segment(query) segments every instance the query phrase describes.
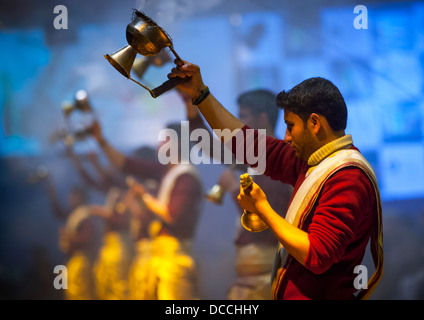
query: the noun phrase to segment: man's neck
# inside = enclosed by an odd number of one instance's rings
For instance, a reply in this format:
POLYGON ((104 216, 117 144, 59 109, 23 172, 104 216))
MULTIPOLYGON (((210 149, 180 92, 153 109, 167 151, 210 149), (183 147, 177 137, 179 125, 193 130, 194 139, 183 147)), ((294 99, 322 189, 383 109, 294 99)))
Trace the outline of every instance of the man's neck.
POLYGON ((311 155, 307 161, 309 166, 314 166, 318 164, 327 157, 331 154, 338 150, 350 147, 353 143, 352 139, 350 135, 345 135, 341 137, 338 137, 329 141, 329 142, 322 146, 311 155))
POLYGON ((320 142, 320 148, 340 138, 345 136, 345 131, 343 130, 335 132, 327 132, 326 138, 321 141, 320 142))

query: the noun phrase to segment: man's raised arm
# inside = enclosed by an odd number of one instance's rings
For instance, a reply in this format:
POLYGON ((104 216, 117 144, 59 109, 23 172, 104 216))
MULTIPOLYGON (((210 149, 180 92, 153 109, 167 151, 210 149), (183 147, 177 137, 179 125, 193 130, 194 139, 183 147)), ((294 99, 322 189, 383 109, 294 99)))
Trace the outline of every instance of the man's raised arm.
MULTIPOLYGON (((238 120, 238 119, 222 106, 220 102, 210 93, 209 94, 207 88, 203 82, 201 75, 199 66, 185 61, 174 60, 178 67, 172 69, 172 72, 167 76, 170 78, 177 77, 188 78, 188 80, 178 86, 178 89, 188 94, 196 105, 212 129, 223 130, 228 129, 232 132, 237 132, 236 129, 240 129, 244 127, 244 124, 238 120)), ((226 135, 221 138, 225 144, 233 135, 226 135)))

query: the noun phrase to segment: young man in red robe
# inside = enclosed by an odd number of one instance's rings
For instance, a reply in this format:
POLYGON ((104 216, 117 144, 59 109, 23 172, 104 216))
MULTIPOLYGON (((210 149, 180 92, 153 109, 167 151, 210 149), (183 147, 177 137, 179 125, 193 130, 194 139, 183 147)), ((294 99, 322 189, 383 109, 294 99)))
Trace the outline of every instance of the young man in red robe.
POLYGON ((198 66, 187 62, 176 61, 177 67, 167 76, 188 78, 178 88, 188 94, 212 128, 220 130, 229 129, 230 133, 222 138, 224 143, 230 143, 236 157, 242 154, 245 162, 253 167, 259 166, 260 161, 266 161, 265 175, 293 186, 294 191, 285 219, 275 212, 267 200, 266 195, 255 182, 248 193, 240 187, 239 203, 244 209, 257 214, 270 228, 279 242, 272 279, 272 294, 274 299, 343 299, 366 298, 371 294, 382 275, 383 261, 381 203, 376 178, 372 168, 354 145, 351 136, 345 134, 347 111, 344 99, 337 88, 329 81, 322 78, 307 79, 287 92, 281 92, 277 99, 278 106, 284 110, 284 118, 287 128, 284 140, 262 135, 246 126, 223 107, 204 84, 198 66), (367 284, 358 287, 355 270, 361 265, 369 239, 376 270, 367 284), (250 147, 259 150, 260 143, 266 143, 266 153, 254 163, 248 163, 246 156, 250 147), (245 141, 234 146, 239 137, 245 141))

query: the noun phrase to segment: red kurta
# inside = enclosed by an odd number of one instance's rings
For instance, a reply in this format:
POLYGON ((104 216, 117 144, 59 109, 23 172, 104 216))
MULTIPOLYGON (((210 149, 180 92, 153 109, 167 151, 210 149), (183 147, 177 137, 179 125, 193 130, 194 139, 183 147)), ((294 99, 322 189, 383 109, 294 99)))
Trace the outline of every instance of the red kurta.
MULTIPOLYGON (((356 167, 348 167, 337 172, 326 181, 314 206, 303 225, 301 229, 309 234, 310 248, 303 266, 290 255, 285 264, 286 272, 278 290, 278 299, 353 299, 355 291, 354 280, 357 275, 354 271, 354 267, 361 264, 372 230, 377 218, 377 209, 376 198, 372 183, 364 172, 356 167)), ((299 160, 290 146, 283 141, 270 137, 266 137, 266 167, 265 174, 275 180, 290 184, 294 187, 293 198, 302 182, 309 167, 306 162, 299 160)), ((235 139, 233 139, 233 152, 237 153, 235 145, 235 139)), ((250 128, 244 126, 243 132, 250 128)), ((252 148, 255 144, 246 147, 252 148)))

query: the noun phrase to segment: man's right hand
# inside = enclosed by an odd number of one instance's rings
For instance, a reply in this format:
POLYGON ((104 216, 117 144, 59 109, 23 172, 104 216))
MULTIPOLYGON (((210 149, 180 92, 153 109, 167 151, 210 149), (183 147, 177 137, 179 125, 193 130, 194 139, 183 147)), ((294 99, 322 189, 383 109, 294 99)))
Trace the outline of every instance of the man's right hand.
MULTIPOLYGON (((177 86, 177 88, 186 93, 190 96, 192 100, 197 100, 203 98, 197 103, 197 107, 213 130, 220 130, 229 129, 231 133, 235 132, 234 130, 243 128, 244 124, 240 121, 226 109, 219 102, 210 92, 202 98, 202 94, 206 88, 203 82, 199 66, 185 61, 175 60, 177 67, 172 69, 172 72, 168 76, 170 79, 175 77, 188 78, 187 80, 177 86)), ((226 144, 233 136, 232 134, 227 134, 220 139, 226 144)))
POLYGON ((186 93, 193 99, 197 98, 200 94, 202 89, 204 88, 204 84, 201 75, 199 66, 193 64, 186 61, 181 62, 178 58, 174 61, 177 67, 172 69, 170 74, 168 74, 168 78, 180 77, 183 78, 190 78, 190 79, 178 85, 177 88, 186 93))

